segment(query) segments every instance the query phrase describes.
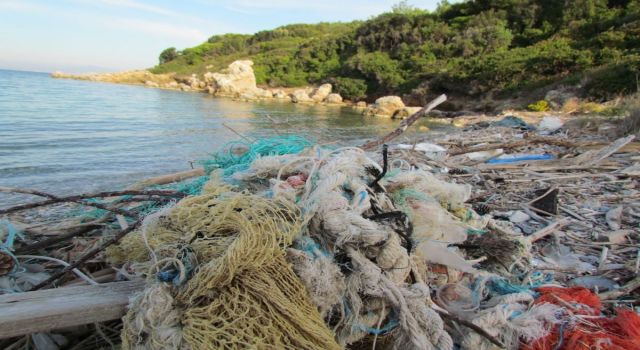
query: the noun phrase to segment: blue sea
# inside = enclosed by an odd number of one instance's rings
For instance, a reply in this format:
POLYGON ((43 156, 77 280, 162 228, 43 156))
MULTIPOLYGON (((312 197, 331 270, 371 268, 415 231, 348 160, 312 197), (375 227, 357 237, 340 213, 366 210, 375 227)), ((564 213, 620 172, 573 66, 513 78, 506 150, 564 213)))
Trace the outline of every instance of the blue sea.
MULTIPOLYGON (((44 73, 0 70, 0 186, 26 188, 46 191, 59 195, 119 189, 146 178, 190 169, 194 161, 205 158, 210 153, 219 149, 226 143, 241 138, 223 125, 223 123, 244 136, 255 138, 286 134, 298 134, 319 142, 336 142, 340 144, 355 144, 369 138, 380 136, 396 127, 398 122, 383 118, 364 117, 349 107, 317 105, 300 105, 283 102, 242 102, 212 97, 206 94, 171 91, 134 86, 71 80, 54 79, 44 73)), ((0 207, 18 204, 29 198, 0 193, 0 207)))

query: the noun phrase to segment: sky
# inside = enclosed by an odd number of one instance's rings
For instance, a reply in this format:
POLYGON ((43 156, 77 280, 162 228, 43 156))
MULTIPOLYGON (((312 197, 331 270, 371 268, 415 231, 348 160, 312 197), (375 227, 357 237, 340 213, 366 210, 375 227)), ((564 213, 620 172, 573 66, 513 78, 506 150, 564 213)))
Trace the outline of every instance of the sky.
MULTIPOLYGON (((155 0, 0 0, 0 69, 10 69, 49 72, 58 70, 71 73, 113 71, 148 68, 156 64, 160 52, 167 47, 188 48, 203 42, 212 35, 232 32, 239 33, 251 33, 293 23, 315 23, 323 21, 350 21, 356 19, 366 19, 391 9, 398 0, 155 0)), ((420 8, 434 10, 439 0, 410 0, 409 4, 420 8)))

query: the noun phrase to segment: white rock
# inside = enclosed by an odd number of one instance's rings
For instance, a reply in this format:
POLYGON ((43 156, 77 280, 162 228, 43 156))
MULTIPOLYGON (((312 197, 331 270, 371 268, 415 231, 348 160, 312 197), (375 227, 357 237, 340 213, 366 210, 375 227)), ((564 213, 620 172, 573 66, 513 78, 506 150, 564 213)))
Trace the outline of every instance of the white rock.
POLYGON ((208 82, 215 91, 215 95, 236 97, 245 92, 257 89, 255 76, 252 67, 254 63, 250 60, 239 60, 231 63, 225 71, 220 73, 211 73, 209 72, 204 75, 204 80, 208 82))
POLYGON ((291 95, 291 99, 293 103, 313 102, 314 100, 310 98, 306 90, 302 89, 298 89, 300 90, 295 90, 291 95))
POLYGON ((390 117, 394 115, 397 111, 405 107, 405 106, 401 98, 397 96, 386 96, 377 99, 374 104, 370 106, 365 110, 363 114, 373 116, 385 116, 390 117))
POLYGON ((416 113, 422 109, 422 107, 405 107, 403 108, 398 110, 393 114, 392 118, 397 119, 403 119, 408 117, 416 113))
POLYGON ((329 94, 324 101, 329 104, 341 104, 343 101, 342 97, 339 94, 335 93, 331 93, 333 94, 329 94))
POLYGON ((355 104, 355 108, 364 109, 368 108, 367 107, 367 103, 364 101, 360 101, 355 104))
POLYGON ((330 84, 323 84, 312 92, 310 95, 311 99, 312 99, 316 102, 321 102, 327 98, 331 93, 332 89, 332 85, 330 84))

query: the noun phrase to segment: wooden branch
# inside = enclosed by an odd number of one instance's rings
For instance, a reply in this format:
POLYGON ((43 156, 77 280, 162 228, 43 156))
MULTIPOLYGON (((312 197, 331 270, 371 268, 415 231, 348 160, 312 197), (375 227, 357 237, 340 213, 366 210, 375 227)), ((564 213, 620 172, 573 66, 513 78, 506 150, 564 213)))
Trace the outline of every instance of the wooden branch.
POLYGON ((401 122, 399 127, 390 133, 380 139, 368 142, 360 146, 363 150, 370 150, 383 144, 387 143, 401 134, 416 121, 420 118, 428 113, 436 107, 447 100, 447 96, 443 94, 438 97, 429 103, 428 105, 412 115, 401 122))
POLYGON ((617 289, 602 293, 598 295, 602 300, 609 300, 616 299, 622 296, 629 294, 635 290, 640 288, 640 277, 636 277, 621 287, 617 289))
POLYGON ((566 218, 562 218, 557 221, 550 224, 534 233, 526 238, 529 243, 533 243, 547 236, 569 224, 570 219, 566 218))
POLYGON ((509 149, 521 147, 531 144, 541 143, 558 146, 569 148, 573 148, 583 146, 583 144, 579 144, 568 140, 551 137, 539 136, 534 136, 521 140, 504 143, 496 143, 479 146, 464 148, 457 150, 452 150, 447 153, 452 156, 475 152, 485 151, 497 149, 509 149))
POLYGON ((76 236, 83 234, 99 227, 104 226, 100 219, 86 224, 82 224, 72 227, 68 228, 66 232, 56 235, 50 238, 46 239, 27 245, 22 246, 16 249, 15 254, 23 254, 35 252, 41 249, 46 248, 58 243, 63 242, 76 236))
POLYGON ((194 169, 182 172, 160 176, 148 179, 133 185, 127 189, 134 190, 140 190, 150 186, 157 185, 162 185, 171 183, 178 182, 191 178, 205 175, 205 172, 203 168, 194 169))
POLYGON ((35 190, 15 188, 0 187, 0 192, 26 194, 49 198, 51 199, 45 201, 25 204, 16 206, 9 208, 0 210, 0 215, 28 209, 31 209, 43 206, 66 202, 71 202, 83 205, 95 207, 127 216, 132 217, 132 214, 125 210, 103 204, 84 201, 86 199, 112 197, 128 195, 145 196, 161 196, 176 197, 180 198, 186 196, 175 191, 159 190, 133 190, 115 191, 91 193, 62 197, 55 196, 50 194, 35 190))
POLYGON ((129 233, 137 228, 142 223, 142 219, 138 219, 138 220, 125 229, 121 230, 113 237, 103 242, 98 246, 84 254, 78 260, 54 274, 46 280, 33 287, 30 291, 35 291, 51 284, 61 277, 69 271, 80 266, 108 247, 116 243, 129 233))
POLYGON ((506 348, 504 344, 486 331, 480 327, 468 321, 459 318, 454 315, 438 310, 436 310, 440 316, 449 320, 460 324, 475 331, 477 334, 485 338, 495 345, 502 349, 506 348))
POLYGON ((30 292, 0 295, 0 339, 7 338, 39 332, 45 332, 61 328, 118 319, 124 315, 130 297, 144 288, 144 281, 127 281, 88 286, 69 287, 30 292))

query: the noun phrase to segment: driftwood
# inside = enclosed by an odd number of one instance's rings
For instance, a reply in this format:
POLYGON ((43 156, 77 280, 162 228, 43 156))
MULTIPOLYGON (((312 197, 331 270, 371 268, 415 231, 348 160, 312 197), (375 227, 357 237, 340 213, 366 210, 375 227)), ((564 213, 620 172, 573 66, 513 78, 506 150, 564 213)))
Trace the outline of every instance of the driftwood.
POLYGON ((113 237, 103 242, 98 246, 85 253, 78 260, 61 270, 55 273, 46 280, 33 287, 31 291, 37 290, 47 286, 54 282, 68 272, 80 266, 108 247, 116 243, 129 233, 137 228, 142 223, 142 219, 139 219, 128 227, 120 231, 113 237))
POLYGON ((139 190, 155 185, 162 185, 177 182, 183 181, 190 178, 206 175, 203 168, 196 168, 198 169, 187 170, 189 171, 180 172, 172 174, 164 175, 148 179, 140 182, 128 188, 130 190, 139 190))
POLYGON ((129 281, 87 286, 69 287, 30 292, 0 295, 0 339, 38 332, 44 332, 66 327, 88 324, 118 319, 124 315, 129 299, 134 293, 142 290, 144 286, 144 281, 129 281))
POLYGON ((157 196, 184 197, 184 195, 174 191, 160 190, 147 190, 145 191, 133 190, 102 192, 84 194, 62 197, 55 196, 44 192, 27 189, 0 187, 0 192, 28 194, 42 197, 51 198, 45 201, 25 204, 6 209, 0 210, 0 215, 33 208, 65 202, 70 202, 95 207, 116 213, 122 215, 131 216, 131 213, 122 209, 111 207, 103 204, 83 201, 86 199, 112 197, 128 195, 143 196, 157 196))
POLYGON ((370 150, 375 148, 392 140, 403 133, 405 131, 416 121, 423 116, 427 114, 436 107, 447 100, 447 96, 443 94, 429 103, 428 105, 412 115, 401 122, 399 127, 390 133, 380 139, 368 142, 359 147, 365 150, 370 150))
POLYGON ((499 149, 509 149, 516 148, 532 144, 542 143, 569 148, 579 147, 585 145, 574 142, 568 140, 542 136, 532 136, 522 140, 503 143, 496 143, 460 149, 461 150, 452 150, 447 153, 452 156, 475 152, 485 151, 499 149))

